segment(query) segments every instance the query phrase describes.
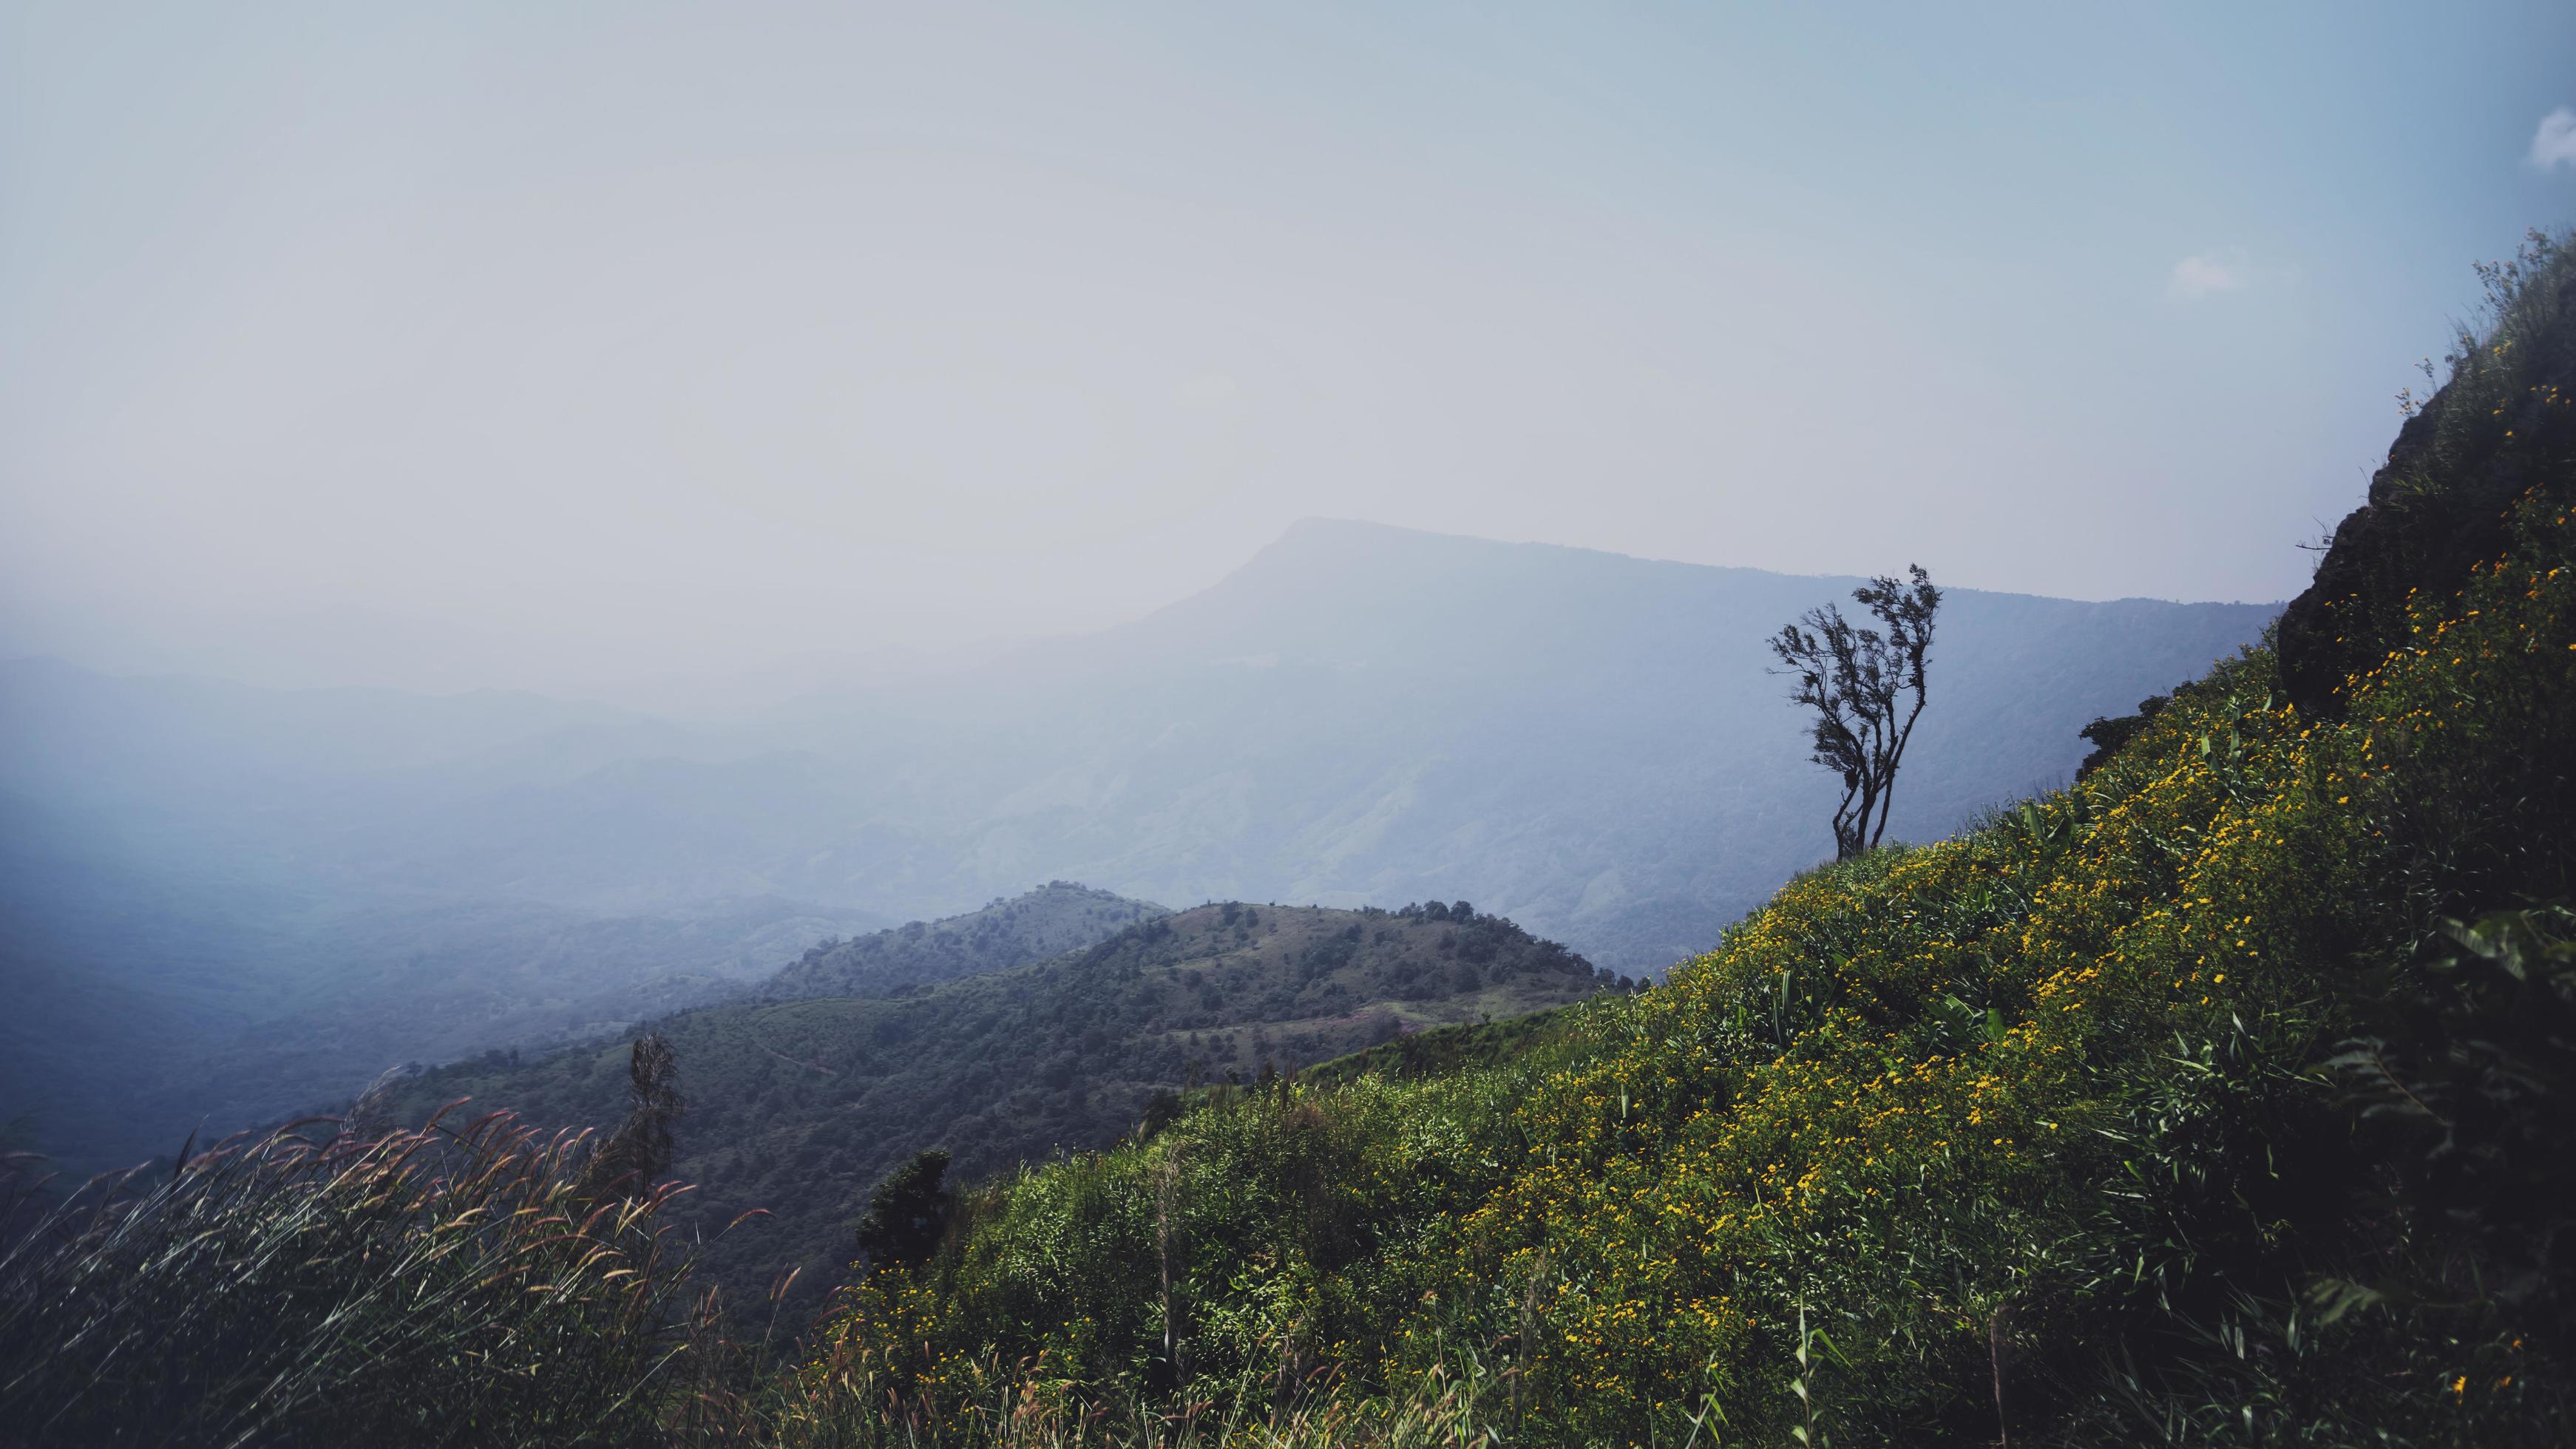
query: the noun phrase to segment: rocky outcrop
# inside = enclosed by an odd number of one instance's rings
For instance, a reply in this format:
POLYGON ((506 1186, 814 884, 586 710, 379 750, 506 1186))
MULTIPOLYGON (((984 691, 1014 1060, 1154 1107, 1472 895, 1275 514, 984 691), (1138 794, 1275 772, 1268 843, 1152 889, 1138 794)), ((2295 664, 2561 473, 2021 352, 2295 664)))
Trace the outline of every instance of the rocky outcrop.
POLYGON ((2287 606, 2276 627, 2281 673, 2291 700, 2303 714, 2330 718, 2341 711, 2340 691, 2348 678, 2373 668, 2406 637, 2409 593, 2447 595, 2460 589, 2472 569, 2503 554, 2509 505, 2535 487, 2567 488, 2576 467, 2576 326, 2565 325, 2576 296, 2565 262, 2543 260, 2519 287, 2500 293, 2495 328, 2484 338, 2464 340, 2450 380, 2403 425, 2384 465, 2373 476, 2366 502, 2338 525, 2308 589, 2287 606))

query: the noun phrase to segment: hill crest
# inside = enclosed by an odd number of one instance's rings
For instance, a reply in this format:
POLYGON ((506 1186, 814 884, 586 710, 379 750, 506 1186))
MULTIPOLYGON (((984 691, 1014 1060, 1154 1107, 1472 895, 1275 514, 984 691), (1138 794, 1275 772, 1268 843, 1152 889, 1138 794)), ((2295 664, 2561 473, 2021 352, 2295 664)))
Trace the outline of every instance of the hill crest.
MULTIPOLYGON (((1510 1017, 1582 1000, 1614 981, 1578 955, 1461 903, 1385 911, 1220 903, 1154 916, 1052 959, 937 982, 903 995, 751 1000, 682 1013, 654 1025, 674 1047, 691 1107, 670 1174, 698 1184, 684 1215, 710 1235, 748 1209, 767 1209, 768 1218, 717 1238, 709 1266, 733 1292, 754 1293, 785 1267, 801 1267, 795 1305, 807 1311, 847 1265, 846 1225, 876 1183, 921 1148, 947 1147, 962 1177, 998 1173, 1060 1152, 1104 1148, 1136 1128, 1158 1092, 1293 1070, 1428 1028, 1510 1017)), ((625 1043, 599 1044, 516 1065, 475 1058, 405 1081, 399 1115, 414 1118, 461 1096, 550 1127, 609 1126, 623 1113, 625 1043)))
POLYGON ((914 921, 863 936, 820 943, 749 993, 770 1000, 831 996, 895 996, 986 971, 1004 969, 1087 947, 1111 933, 1170 912, 1167 908, 1059 879, 1013 897, 999 898, 979 910, 931 922, 914 921))

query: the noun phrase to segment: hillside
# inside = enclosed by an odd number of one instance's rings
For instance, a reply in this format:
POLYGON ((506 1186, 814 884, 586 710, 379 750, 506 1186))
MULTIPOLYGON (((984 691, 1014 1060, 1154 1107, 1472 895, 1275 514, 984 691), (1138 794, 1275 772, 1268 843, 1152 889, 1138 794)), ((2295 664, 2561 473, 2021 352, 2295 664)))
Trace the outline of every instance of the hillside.
POLYGON ((1047 885, 970 913, 930 923, 912 922, 898 928, 817 946, 758 985, 755 994, 772 1000, 831 996, 890 996, 1087 947, 1126 927, 1166 913, 1164 908, 1067 882, 1051 881, 1047 885))
POLYGON ((1801 876, 1654 991, 1578 1004, 1524 1030, 1473 1029, 1188 1115, 1152 1138, 998 1183, 960 1206, 948 1245, 923 1271, 882 1274, 846 1300, 813 1372, 854 1375, 872 1393, 964 1406, 997 1384, 986 1364, 1049 1363, 1107 1412, 1140 1390, 1185 1400, 1287 1375, 1349 1387, 1302 1422, 1500 1424, 1519 1442, 1956 1443, 2564 1444, 2576 1430, 2571 1077, 2576 1065, 2576 549, 2576 255, 2543 240, 2495 279, 2491 330, 2463 338, 2446 388, 2407 431, 2300 606, 2338 623, 2247 651, 2186 686, 2102 768, 1935 845, 1888 849, 1801 876))
MULTIPOLYGON (((1223 904, 1153 918, 1053 960, 941 982, 896 998, 840 997, 739 1004, 680 1014, 658 1025, 677 1052, 689 1105, 673 1173, 699 1185, 683 1220, 713 1230, 754 1207, 771 1214, 721 1238, 709 1267, 734 1295, 756 1294, 777 1270, 802 1268, 795 1306, 810 1311, 853 1255, 848 1228, 877 1181, 921 1148, 947 1147, 961 1178, 993 1174, 1058 1153, 1102 1147, 1135 1130, 1153 1096, 1197 1082, 1252 1081, 1427 1027, 1522 1014, 1580 999, 1597 989, 1594 967, 1502 919, 1441 906, 1398 913, 1223 904)), ((623 1110, 625 1044, 619 1041, 511 1070, 465 1062, 406 1084, 406 1115, 461 1096, 550 1125, 610 1125, 623 1110)))

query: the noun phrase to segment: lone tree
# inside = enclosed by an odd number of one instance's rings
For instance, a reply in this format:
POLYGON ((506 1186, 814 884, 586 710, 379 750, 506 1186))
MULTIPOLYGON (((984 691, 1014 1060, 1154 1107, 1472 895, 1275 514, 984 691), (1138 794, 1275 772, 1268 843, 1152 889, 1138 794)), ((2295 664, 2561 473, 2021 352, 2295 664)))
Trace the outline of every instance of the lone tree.
POLYGON ((1794 678, 1793 702, 1815 711, 1812 760, 1841 775, 1845 790, 1832 818, 1838 861, 1876 847, 1884 834, 1897 770, 1926 699, 1926 660, 1941 594, 1919 565, 1909 566, 1910 584, 1885 575, 1854 591, 1854 600, 1867 607, 1884 629, 1853 626, 1832 603, 1811 610, 1767 642, 1782 666, 1773 671, 1794 678))
POLYGON ((917 1264, 930 1258, 944 1231, 954 1196, 943 1184, 951 1155, 942 1148, 924 1149, 893 1172, 873 1191, 867 1211, 854 1223, 856 1245, 873 1270, 894 1266, 917 1264))
POLYGON ((634 1041, 630 1055, 629 1109, 626 1117, 596 1149, 586 1174, 586 1186, 594 1196, 620 1190, 630 1197, 649 1194, 654 1179, 672 1163, 677 1123, 687 1106, 679 1087, 676 1054, 667 1040, 655 1032, 634 1041))

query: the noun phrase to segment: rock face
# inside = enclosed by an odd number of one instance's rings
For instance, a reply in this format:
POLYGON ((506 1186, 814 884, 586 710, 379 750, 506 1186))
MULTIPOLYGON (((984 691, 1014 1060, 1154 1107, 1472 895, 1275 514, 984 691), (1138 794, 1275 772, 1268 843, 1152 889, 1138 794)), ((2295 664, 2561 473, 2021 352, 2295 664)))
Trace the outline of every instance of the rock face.
POLYGON ((2437 463, 2441 417, 2452 403, 2449 387, 2403 426, 2386 462, 2374 475, 2367 501, 2339 523, 2309 588, 2290 603, 2277 626, 2283 681, 2301 713, 2327 718, 2341 711, 2340 689, 2347 677, 2375 666, 2391 644, 2390 600, 2402 600, 2411 589, 2429 593, 2455 591, 2474 562, 2497 555, 2502 546, 2500 506, 2528 484, 2517 469, 2488 468, 2466 474, 2458 491, 2426 492, 2418 483, 2437 463))
POLYGON ((2547 477, 2566 475, 2576 456, 2576 328, 2563 325, 2562 315, 2576 308, 2576 293, 2545 273, 2519 292, 2487 338, 2463 341, 2451 379, 2401 429, 2363 504, 2339 524, 2309 588, 2289 604, 2277 623, 2282 679, 2301 713, 2330 718, 2342 710, 2340 691, 2347 677, 2372 669, 2406 637, 2408 591, 2444 595, 2458 590, 2474 568, 2504 554, 2507 505, 2547 477))

